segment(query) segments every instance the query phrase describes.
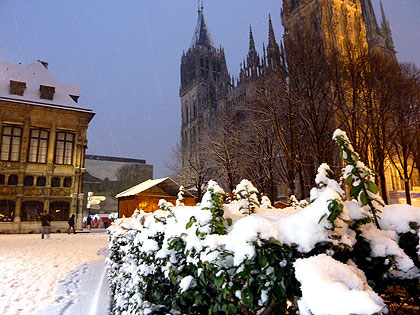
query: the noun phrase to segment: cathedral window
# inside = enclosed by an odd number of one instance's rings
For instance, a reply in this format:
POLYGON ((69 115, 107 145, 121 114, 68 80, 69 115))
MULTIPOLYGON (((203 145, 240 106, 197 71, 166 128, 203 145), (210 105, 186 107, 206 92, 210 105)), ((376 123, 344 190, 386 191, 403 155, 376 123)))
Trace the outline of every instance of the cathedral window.
POLYGON ((22 133, 22 127, 13 125, 5 125, 3 128, 1 147, 0 160, 7 161, 19 161, 20 153, 20 149, 22 133))

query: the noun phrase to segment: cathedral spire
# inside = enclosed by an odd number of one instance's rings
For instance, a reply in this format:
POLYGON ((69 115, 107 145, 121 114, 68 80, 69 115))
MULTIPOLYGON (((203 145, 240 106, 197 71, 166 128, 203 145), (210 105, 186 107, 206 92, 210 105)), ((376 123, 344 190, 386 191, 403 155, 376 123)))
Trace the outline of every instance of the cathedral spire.
POLYGON ((273 27, 270 13, 269 15, 269 40, 268 47, 275 47, 273 46, 277 45, 276 41, 273 27))
POLYGON ((251 51, 255 50, 255 45, 252 29, 251 24, 250 26, 249 42, 249 51, 251 51))
POLYGON ((369 45, 372 44, 377 43, 380 32, 371 0, 361 0, 362 17, 364 22, 366 26, 366 31, 367 41, 369 45))
POLYGON ((381 19, 382 19, 381 23, 381 27, 383 34, 385 38, 385 44, 386 48, 392 51, 395 51, 394 43, 393 41, 391 28, 389 22, 386 17, 385 12, 382 1, 380 1, 381 15, 381 19))
POLYGON ((249 51, 247 57, 247 65, 249 73, 248 75, 252 77, 256 77, 258 76, 259 58, 258 54, 255 48, 255 44, 252 31, 252 27, 250 25, 249 44, 249 51))
POLYGON ((212 38, 211 34, 207 25, 204 18, 204 11, 203 2, 201 2, 201 6, 199 6, 198 13, 198 18, 196 27, 193 38, 191 43, 191 47, 195 46, 199 46, 211 49, 216 49, 216 47, 212 38))
POLYGON ((269 41, 267 47, 267 66, 271 69, 278 69, 280 65, 280 51, 279 46, 276 41, 273 27, 271 17, 271 15, 269 15, 269 41))

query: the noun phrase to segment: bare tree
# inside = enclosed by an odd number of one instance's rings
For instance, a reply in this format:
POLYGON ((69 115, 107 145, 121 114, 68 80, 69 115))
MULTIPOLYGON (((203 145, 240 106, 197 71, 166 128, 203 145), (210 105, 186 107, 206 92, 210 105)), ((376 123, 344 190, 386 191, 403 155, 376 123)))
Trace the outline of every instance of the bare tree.
POLYGON ((409 183, 415 169, 415 163, 418 159, 420 145, 419 141, 420 125, 420 72, 414 64, 402 64, 400 72, 396 73, 393 83, 395 94, 395 109, 393 119, 393 129, 396 130, 395 136, 390 143, 389 157, 393 165, 397 171, 401 180, 404 182, 406 199, 408 204, 411 204, 410 187, 409 183))
POLYGON ((199 143, 198 145, 188 152, 183 153, 178 144, 174 153, 176 164, 167 166, 174 172, 173 178, 178 182, 182 184, 188 189, 193 188, 197 193, 197 200, 201 201, 205 185, 214 173, 213 167, 206 162, 204 152, 203 145, 199 143))

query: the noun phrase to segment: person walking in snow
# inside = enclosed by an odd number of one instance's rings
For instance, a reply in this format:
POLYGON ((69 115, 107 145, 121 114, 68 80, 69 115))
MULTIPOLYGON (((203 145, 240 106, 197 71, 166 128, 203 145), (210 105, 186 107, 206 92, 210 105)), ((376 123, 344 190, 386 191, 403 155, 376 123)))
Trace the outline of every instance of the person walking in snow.
POLYGON ((89 232, 91 229, 91 227, 92 219, 90 215, 87 217, 87 225, 89 232))
POLYGON ((43 210, 43 211, 40 218, 41 219, 42 229, 42 239, 44 239, 44 235, 46 234, 48 238, 49 237, 50 229, 50 224, 52 220, 52 217, 48 214, 47 210, 43 210))
POLYGON ((68 232, 69 235, 72 228, 73 228, 74 235, 75 233, 76 235, 75 226, 75 214, 72 214, 72 215, 68 220, 69 227, 67 232, 68 232))

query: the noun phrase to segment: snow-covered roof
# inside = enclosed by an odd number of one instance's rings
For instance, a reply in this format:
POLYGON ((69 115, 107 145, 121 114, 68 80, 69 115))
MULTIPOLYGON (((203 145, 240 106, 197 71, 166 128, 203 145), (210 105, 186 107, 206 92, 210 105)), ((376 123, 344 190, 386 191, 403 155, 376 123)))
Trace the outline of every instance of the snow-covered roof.
POLYGON ((216 49, 216 47, 213 40, 209 30, 204 19, 204 15, 203 10, 202 8, 199 12, 198 19, 196 27, 193 38, 191 43, 191 47, 197 45, 209 48, 213 48, 216 49))
POLYGON ((91 112, 91 110, 81 107, 71 96, 76 98, 80 96, 80 88, 75 85, 59 82, 53 78, 47 69, 46 64, 40 61, 34 62, 28 65, 16 64, 0 61, 0 99, 2 100, 26 103, 41 106, 61 108, 70 110, 91 112), (25 83, 26 87, 22 96, 14 94, 10 94, 10 81, 16 81, 25 83), (52 87, 55 89, 52 100, 40 98, 40 85, 52 87))
MULTIPOLYGON (((179 191, 180 186, 169 177, 164 177, 166 178, 154 179, 155 180, 150 179, 128 189, 116 195, 116 198, 127 197, 136 195, 153 187, 158 186, 171 195, 176 196, 179 191)), ((185 191, 186 197, 193 197, 193 195, 187 191, 185 191)))

